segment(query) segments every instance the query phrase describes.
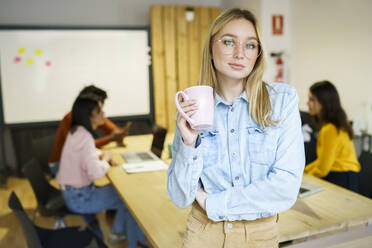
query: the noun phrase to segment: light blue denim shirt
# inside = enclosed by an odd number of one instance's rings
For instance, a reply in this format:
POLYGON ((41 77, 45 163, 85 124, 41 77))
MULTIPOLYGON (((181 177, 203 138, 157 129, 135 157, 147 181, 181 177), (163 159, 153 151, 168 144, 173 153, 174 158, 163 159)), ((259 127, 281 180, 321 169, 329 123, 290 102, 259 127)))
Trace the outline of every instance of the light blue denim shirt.
POLYGON ((286 84, 268 83, 267 87, 272 107, 272 119, 281 121, 276 125, 263 129, 252 119, 248 109, 249 103, 245 91, 231 104, 226 102, 216 93, 215 102, 214 124, 210 129, 200 131, 196 148, 186 146, 183 142, 178 129, 176 128, 172 149, 173 158, 168 171, 168 177, 167 188, 170 199, 180 208, 184 208, 190 205, 195 199, 197 190, 202 186, 209 195, 206 201, 206 211, 209 219, 216 221, 252 220, 270 216, 288 209, 293 205, 296 200, 301 182, 305 161, 303 137, 301 129, 301 122, 298 107, 298 97, 294 88, 286 84))

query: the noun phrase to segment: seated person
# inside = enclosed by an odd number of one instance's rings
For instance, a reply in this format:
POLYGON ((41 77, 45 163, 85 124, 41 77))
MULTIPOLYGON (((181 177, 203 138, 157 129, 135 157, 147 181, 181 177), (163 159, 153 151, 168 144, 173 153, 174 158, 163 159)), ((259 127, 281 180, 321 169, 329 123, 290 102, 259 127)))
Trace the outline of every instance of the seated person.
POLYGON ((78 97, 74 102, 71 114, 71 126, 62 150, 60 166, 57 176, 57 180, 60 185, 62 190, 62 194, 67 206, 71 211, 82 214, 92 214, 97 213, 103 210, 114 209, 117 211, 114 221, 109 240, 113 242, 124 240, 126 232, 128 239, 128 247, 132 248, 137 247, 137 241, 145 243, 145 238, 143 233, 131 215, 113 186, 110 184, 103 187, 95 187, 93 180, 103 177, 109 169, 111 161, 111 154, 106 152, 102 152, 95 147, 94 138, 96 129, 104 123, 104 114, 101 101, 95 101, 90 98, 86 98, 78 97))
POLYGON ((353 130, 347 119, 346 113, 341 106, 339 95, 334 85, 328 81, 323 81, 313 84, 310 89, 308 101, 309 113, 314 116, 320 128, 316 146, 316 150, 317 156, 316 160, 308 164, 305 168, 305 173, 322 178, 330 182, 357 192, 358 190, 358 178, 357 173, 361 168, 356 156, 355 149, 352 141, 353 137, 353 130))
MULTIPOLYGON (((70 128, 71 120, 71 111, 64 116, 64 117, 60 123, 57 132, 56 137, 56 141, 52 152, 49 159, 49 164, 52 175, 56 175, 58 170, 60 157, 61 157, 62 148, 70 128)), ((100 129, 107 135, 100 138, 95 138, 95 147, 99 148, 112 141, 116 141, 121 145, 123 141, 123 138, 127 135, 127 131, 123 129, 119 128, 112 122, 108 119, 104 117, 104 123, 97 128, 100 129)), ((107 95, 105 91, 92 85, 86 87, 80 92, 78 97, 81 96, 88 96, 93 95, 98 98, 102 105, 103 105, 107 95)))

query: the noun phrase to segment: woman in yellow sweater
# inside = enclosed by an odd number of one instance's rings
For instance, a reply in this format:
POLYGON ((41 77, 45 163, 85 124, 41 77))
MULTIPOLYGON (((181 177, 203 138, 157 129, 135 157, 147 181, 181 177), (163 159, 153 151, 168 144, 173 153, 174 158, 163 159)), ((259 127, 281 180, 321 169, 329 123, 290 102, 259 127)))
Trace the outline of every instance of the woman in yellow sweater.
POLYGON ((358 178, 357 174, 360 170, 360 165, 357 159, 354 147, 352 140, 353 136, 353 130, 347 119, 346 113, 341 106, 339 95, 334 85, 328 81, 323 81, 313 84, 310 88, 308 100, 309 113, 314 116, 320 127, 319 136, 318 134, 316 153, 317 151, 317 159, 309 164, 305 167, 305 173, 322 178, 328 181, 351 190, 358 192, 358 178))

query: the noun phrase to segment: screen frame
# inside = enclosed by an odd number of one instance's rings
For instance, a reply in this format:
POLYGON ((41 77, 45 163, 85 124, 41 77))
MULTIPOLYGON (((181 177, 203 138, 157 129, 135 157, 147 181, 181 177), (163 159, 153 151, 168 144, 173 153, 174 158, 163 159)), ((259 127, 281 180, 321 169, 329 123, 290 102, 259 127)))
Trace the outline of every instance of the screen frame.
MULTIPOLYGON (((0 25, 0 30, 49 30, 53 31, 60 30, 100 30, 98 31, 107 30, 142 30, 147 32, 147 41, 149 49, 149 55, 150 59, 149 68, 149 89, 150 113, 145 115, 135 115, 115 117, 109 117, 110 120, 115 121, 141 120, 145 120, 153 124, 154 122, 154 104, 153 87, 152 64, 151 37, 151 31, 150 26, 39 26, 31 25, 33 26, 15 25, 0 25)), ((0 67, 0 130, 6 127, 13 128, 31 127, 54 126, 60 122, 60 120, 56 121, 28 122, 18 123, 5 123, 5 119, 4 114, 3 107, 1 75, 1 64, 0 67)), ((63 116, 61 116, 62 121, 63 116)))

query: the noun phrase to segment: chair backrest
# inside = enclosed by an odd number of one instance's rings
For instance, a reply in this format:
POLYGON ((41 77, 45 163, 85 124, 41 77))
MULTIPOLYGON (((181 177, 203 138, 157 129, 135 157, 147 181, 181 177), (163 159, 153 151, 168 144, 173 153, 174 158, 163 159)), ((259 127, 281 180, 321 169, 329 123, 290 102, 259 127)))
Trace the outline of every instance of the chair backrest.
POLYGON ((164 142, 166 137, 167 131, 168 130, 158 125, 154 125, 153 128, 153 139, 151 147, 151 151, 157 156, 160 158, 161 158, 162 151, 164 146, 164 142))
POLYGON ((315 134, 319 131, 317 127, 314 119, 310 114, 306 112, 300 111, 300 113, 302 124, 302 130, 304 135, 304 142, 305 154, 306 164, 308 164, 312 162, 317 158, 316 151, 316 145, 317 139, 315 134), (305 137, 306 133, 307 137, 305 137))
POLYGON ((41 242, 39 238, 36 230, 35 227, 27 215, 22 206, 17 196, 14 192, 12 192, 9 198, 8 204, 10 209, 12 209, 22 227, 23 232, 26 238, 27 246, 29 248, 42 248, 41 242))
POLYGON ((45 136, 40 138, 36 138, 32 139, 32 151, 34 156, 38 161, 43 171, 47 173, 50 173, 49 167, 48 163, 49 157, 52 152, 55 141, 55 135, 48 135, 50 136, 45 136))
POLYGON ((38 161, 34 158, 29 161, 26 164, 23 169, 24 174, 28 179, 31 185, 37 200, 39 206, 42 205, 46 204, 49 198, 49 194, 52 186, 49 184, 45 177, 38 161))
POLYGON ((362 151, 362 152, 359 158, 359 161, 361 165, 361 170, 358 174, 359 192, 361 194, 367 197, 372 198, 372 185, 371 181, 372 177, 372 153, 368 151, 362 151))

